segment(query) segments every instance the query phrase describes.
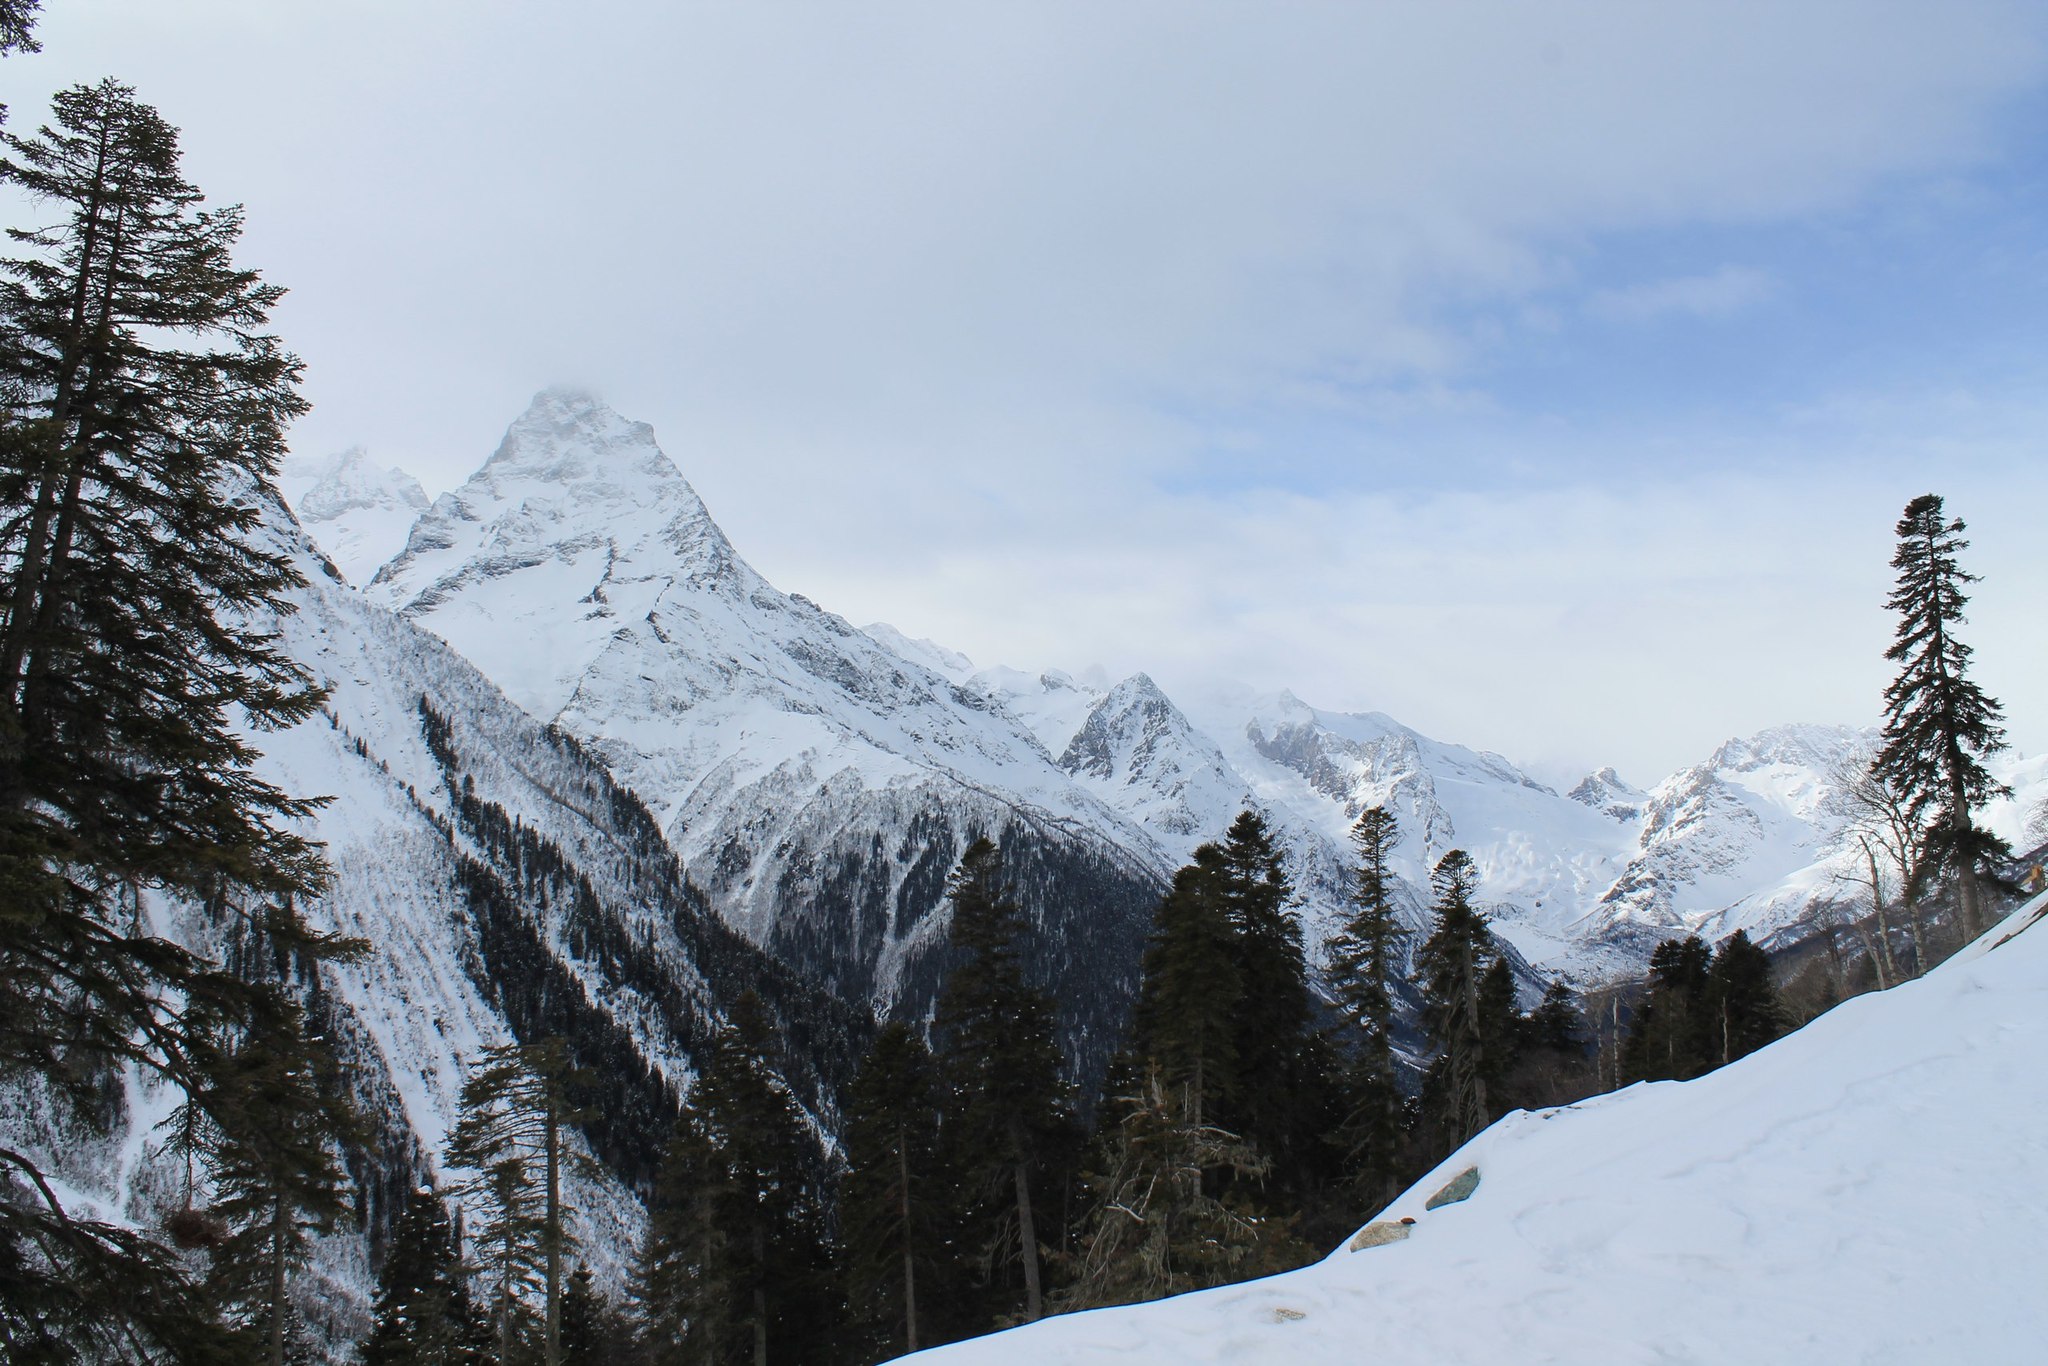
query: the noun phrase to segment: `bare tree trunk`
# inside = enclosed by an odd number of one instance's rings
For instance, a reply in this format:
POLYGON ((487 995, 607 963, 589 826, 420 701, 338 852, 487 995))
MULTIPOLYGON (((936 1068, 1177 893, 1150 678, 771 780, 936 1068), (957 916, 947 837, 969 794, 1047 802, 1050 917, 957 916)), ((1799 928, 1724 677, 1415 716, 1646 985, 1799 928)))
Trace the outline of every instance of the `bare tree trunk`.
POLYGON ((560 1131, 554 1098, 546 1097, 546 1113, 544 1122, 546 1175, 546 1288, 543 1351, 547 1366, 560 1366, 561 1253, 562 1245, 562 1215, 560 1189, 560 1131))
POLYGON ((767 1299, 760 1269, 765 1265, 765 1229, 757 1212, 754 1220, 751 1238, 754 1257, 754 1271, 751 1298, 753 1313, 753 1366, 768 1366, 767 1299))
POLYGON ((1015 1182, 1019 1221, 1019 1240, 1026 1292, 1026 1321, 1035 1321, 1043 1315, 1038 1250, 1032 1206, 1027 1162, 1020 1157, 1015 1166, 1015 1182))
POLYGON ((1888 988, 1900 979, 1892 953, 1890 932, 1882 879, 1875 852, 1866 839, 1863 843, 1872 895, 1879 953, 1876 964, 1878 972, 1880 990, 1888 988))
POLYGON ((272 1228, 270 1311, 270 1340, 268 1358, 272 1366, 283 1366, 285 1342, 286 1288, 286 1256, 289 1238, 289 1209, 280 1195, 274 1202, 272 1228))
POLYGON ((919 1343, 913 1250, 910 1176, 907 1163, 907 1135, 899 1125, 897 1149, 899 1170, 900 1212, 903 1223, 903 1243, 902 1254, 905 1295, 906 1325, 906 1350, 911 1353, 919 1351, 919 1343))
POLYGON ((1908 898, 1903 905, 1909 925, 1914 945, 1914 976, 1923 976, 1929 969, 1928 951, 1924 931, 1924 918, 1917 898, 1908 898))

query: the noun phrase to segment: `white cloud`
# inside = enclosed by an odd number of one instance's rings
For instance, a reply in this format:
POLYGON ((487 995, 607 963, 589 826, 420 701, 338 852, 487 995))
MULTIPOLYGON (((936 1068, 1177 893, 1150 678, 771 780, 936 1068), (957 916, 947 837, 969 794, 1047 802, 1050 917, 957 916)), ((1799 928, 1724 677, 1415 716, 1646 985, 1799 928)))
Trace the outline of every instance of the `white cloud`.
POLYGON ((1411 6, 1124 4, 771 6, 493 3, 277 5, 246 0, 106 0, 51 8, 41 57, 8 59, 18 121, 34 116, 33 85, 120 72, 185 129, 199 182, 250 207, 249 257, 295 291, 283 319, 312 368, 311 448, 363 444, 441 484, 464 473, 480 438, 545 382, 586 379, 675 434, 718 432, 774 488, 877 446, 928 478, 999 456, 1173 459, 1187 433, 1132 444, 1162 403, 1265 393, 1303 375, 1404 382, 1454 376, 1470 353, 1443 301, 1512 298, 1558 280, 1560 254, 1600 232, 1682 223, 1775 220, 1849 202, 1888 177, 1965 164, 1985 151, 2001 98, 2042 73, 2042 15, 2007 3, 1512 3, 1411 6))
MULTIPOLYGON (((279 322, 311 366, 302 451, 361 445, 441 488, 466 475, 533 391, 555 381, 586 382, 656 428, 747 552, 782 583, 846 612, 1002 658, 1270 674, 1338 705, 1383 705, 1447 734, 1522 752, 1555 741, 1629 762, 1603 735, 1665 756, 1746 724, 1849 705, 1862 688, 1788 653, 1815 609, 1823 635, 1866 613, 1870 554, 1882 565, 1891 494, 1809 523, 1756 511, 1821 496, 1794 476, 1777 483, 1455 493, 1471 451, 1387 443, 1407 411, 1456 412, 1507 459, 1572 449, 1609 471, 1700 447, 1687 431, 1643 428, 1575 446, 1571 431, 1509 428, 1474 375, 1473 310, 1527 318, 1533 335, 1602 234, 1702 224, 1777 223, 1838 209, 1923 173, 1962 174, 1997 154, 2014 95, 2041 81, 2048 14, 2003 0, 1373 5, 1146 3, 751 5, 382 0, 295 7, 264 0, 106 0, 49 6, 42 55, 6 59, 16 127, 35 121, 43 87, 118 73, 184 128, 192 177, 250 211, 246 258, 292 289, 279 322), (1357 467, 1396 472, 1415 500, 1166 494, 1220 468, 1255 489, 1305 420, 1354 422, 1357 467), (1710 634, 1707 659, 1685 658, 1687 622, 1710 634), (1186 415, 1240 412, 1223 432, 1186 415)), ((1734 268, 1615 297, 1622 311, 1732 308, 1770 283, 1734 268)), ((1787 468, 1853 461, 1854 443, 1784 445, 1787 468)), ((1827 637, 1861 671, 1863 643, 1827 637)))
POLYGON ((1673 277, 1623 288, 1598 290, 1588 299, 1587 308, 1591 314, 1611 321, 1641 323, 1673 315, 1710 319, 1728 318, 1765 303, 1773 294, 1774 282, 1769 273, 1745 266, 1725 265, 1711 273, 1673 277))

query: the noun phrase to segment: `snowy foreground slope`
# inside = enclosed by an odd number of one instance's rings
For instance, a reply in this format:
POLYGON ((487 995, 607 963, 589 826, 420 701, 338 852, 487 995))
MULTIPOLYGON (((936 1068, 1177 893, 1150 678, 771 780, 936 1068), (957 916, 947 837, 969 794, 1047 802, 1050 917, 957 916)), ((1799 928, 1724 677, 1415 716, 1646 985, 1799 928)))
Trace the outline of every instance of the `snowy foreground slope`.
POLYGON ((905 1359, 937 1366, 1133 1362, 1450 1363, 2017 1363, 2043 1360, 2048 1301, 2040 1292, 2042 1229, 2048 1226, 2048 1092, 2040 1083, 2048 1026, 2048 900, 2037 898, 1924 980, 1852 1000, 1773 1046, 1695 1082, 1646 1084, 1554 1112, 1513 1114, 1491 1127, 1391 1205, 1382 1220, 1416 1219, 1409 1238, 1353 1252, 1347 1242, 1322 1262, 1286 1275, 1135 1307, 1072 1315, 905 1359), (1470 1166, 1481 1178, 1469 1200, 1427 1211, 1426 1199, 1470 1166))

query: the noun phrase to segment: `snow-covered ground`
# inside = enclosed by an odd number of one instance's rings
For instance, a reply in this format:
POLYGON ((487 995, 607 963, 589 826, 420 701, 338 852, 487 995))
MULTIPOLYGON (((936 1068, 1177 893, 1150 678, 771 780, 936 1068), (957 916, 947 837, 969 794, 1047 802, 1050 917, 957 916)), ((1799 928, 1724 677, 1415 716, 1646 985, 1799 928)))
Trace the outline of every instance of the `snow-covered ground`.
POLYGON ((1322 1262, 1286 1275, 1140 1306, 1072 1315, 905 1359, 937 1366, 1052 1366, 1056 1363, 1633 1363, 2022 1363, 2048 1358, 2048 1297, 2041 1293, 2042 1228, 2048 1227, 2048 1091, 2040 1084, 2048 1033, 2048 896, 2042 896, 1924 980, 1852 1000, 1771 1047, 1695 1082, 1645 1084, 1558 1111, 1513 1114, 1483 1133, 1391 1205, 1382 1220, 1415 1219, 1409 1238, 1352 1252, 1347 1241, 1322 1262), (1469 1166, 1481 1174, 1471 1198, 1428 1211, 1426 1199, 1469 1166))

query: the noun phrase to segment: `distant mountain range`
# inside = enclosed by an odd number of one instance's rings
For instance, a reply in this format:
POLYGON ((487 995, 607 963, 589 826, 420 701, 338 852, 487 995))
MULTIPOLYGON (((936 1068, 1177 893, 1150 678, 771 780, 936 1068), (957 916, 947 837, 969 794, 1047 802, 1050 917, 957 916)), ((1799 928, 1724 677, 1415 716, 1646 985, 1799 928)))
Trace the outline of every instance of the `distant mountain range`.
MULTIPOLYGON (((1291 696, 1226 690, 1175 700, 1141 673, 1105 689, 1057 672, 977 667, 962 654, 878 624, 859 630, 803 596, 775 590, 741 558, 652 433, 581 392, 542 393, 473 476, 420 515, 403 547, 369 582, 365 595, 447 641, 531 714, 576 736, 649 806, 720 914, 756 942, 881 1009, 928 999, 934 982, 923 964, 938 890, 931 868, 951 862, 972 830, 1025 829, 1059 860, 1079 859, 1108 880, 1098 893, 1124 910, 1246 805, 1264 810, 1286 843, 1311 945, 1318 944, 1349 894, 1348 827, 1368 804, 1388 805, 1403 824, 1401 870, 1419 928, 1430 865, 1452 846, 1474 855, 1497 929, 1534 968, 1583 980, 1640 966, 1655 941, 1690 930, 1782 938, 1845 897, 1832 844, 1841 823, 1835 771, 1866 751, 1872 736, 1847 726, 1785 726, 1733 741, 1644 791, 1605 768, 1561 795, 1499 756, 1431 739, 1384 715, 1328 713, 1291 696)), ((1070 938, 1101 912, 1050 908, 1047 934, 1070 938)), ((2040 782, 2039 764, 2014 770, 2021 782, 2040 782)))

